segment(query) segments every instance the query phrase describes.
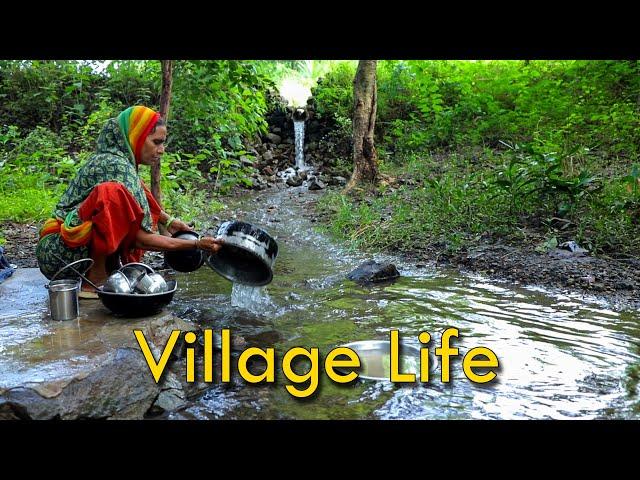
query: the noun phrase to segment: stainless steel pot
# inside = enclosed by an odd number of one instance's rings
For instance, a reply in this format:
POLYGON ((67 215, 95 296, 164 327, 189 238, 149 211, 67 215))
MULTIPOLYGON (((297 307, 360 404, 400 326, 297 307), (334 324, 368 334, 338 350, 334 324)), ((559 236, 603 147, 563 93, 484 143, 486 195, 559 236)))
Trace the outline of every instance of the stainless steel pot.
POLYGON ((56 280, 59 275, 66 270, 71 270, 76 272, 75 267, 84 262, 90 262, 88 267, 84 268, 86 272, 93 264, 93 260, 88 258, 69 263, 54 274, 49 284, 45 285, 49 292, 49 303, 51 318, 57 321, 73 320, 79 316, 79 293, 81 286, 81 281, 79 278, 73 279, 68 278, 56 280))
POLYGON ((154 274, 155 272, 153 268, 143 263, 136 262, 132 262, 125 265, 121 267, 118 271, 122 273, 126 276, 130 283, 131 291, 134 290, 138 282, 145 273, 154 274))
POLYGON ((155 294, 165 292, 168 290, 167 284, 163 276, 157 273, 146 273, 139 277, 135 286, 135 291, 140 293, 147 294, 155 294))
POLYGON ((132 287, 131 282, 123 272, 117 271, 110 275, 107 279, 103 285, 102 290, 106 292, 119 293, 132 293, 132 287))
POLYGON ((76 319, 79 315, 79 296, 80 280, 63 279, 50 282, 47 286, 49 293, 50 314, 52 319, 58 321, 71 320, 76 319))
POLYGON ((278 252, 278 246, 275 240, 265 231, 251 224, 238 221, 227 221, 220 225, 216 236, 225 242, 217 253, 208 255, 206 260, 209 266, 222 276, 232 282, 252 286, 261 286, 269 284, 273 278, 273 268, 278 252))
MULTIPOLYGON (((359 370, 359 378, 371 380, 390 380, 390 358, 391 348, 389 340, 364 340, 349 343, 339 346, 348 348, 356 352, 361 362, 361 366, 359 370)), ((420 382, 421 368, 421 345, 416 343, 401 341, 399 343, 399 362, 403 373, 412 373, 416 375, 416 380, 420 382)), ((438 367, 437 357, 428 351, 429 359, 429 369, 431 373, 438 367)), ((348 373, 353 369, 339 367, 335 369, 348 373)))
MULTIPOLYGON (((192 272, 200 268, 204 263, 205 259, 205 255, 203 251, 198 249, 190 249, 192 250, 168 251, 164 253, 165 262, 173 269, 179 272, 192 272)), ((192 231, 178 231, 172 235, 172 238, 176 238, 188 240, 198 240, 201 236, 197 233, 192 231)))

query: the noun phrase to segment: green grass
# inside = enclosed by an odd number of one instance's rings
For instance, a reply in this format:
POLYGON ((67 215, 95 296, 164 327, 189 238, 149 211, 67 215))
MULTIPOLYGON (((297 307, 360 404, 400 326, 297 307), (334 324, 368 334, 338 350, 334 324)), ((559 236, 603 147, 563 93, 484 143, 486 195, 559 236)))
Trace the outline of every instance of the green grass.
POLYGON ((553 223, 555 215, 554 206, 560 199, 567 200, 561 194, 547 191, 520 195, 514 203, 510 193, 496 185, 496 159, 489 155, 477 165, 470 165, 465 155, 453 154, 447 158, 436 160, 427 156, 406 158, 402 164, 382 165, 381 169, 405 180, 404 184, 394 188, 384 184, 373 194, 356 193, 346 196, 338 192, 327 193, 318 205, 320 211, 328 215, 330 225, 325 229, 336 237, 344 239, 357 248, 385 249, 406 251, 433 247, 440 251, 454 252, 479 242, 488 236, 522 244, 540 244, 550 237, 557 237, 559 241, 574 240, 593 252, 625 256, 637 254, 640 244, 640 205, 620 178, 608 179, 603 188, 573 200, 572 211, 567 214, 568 229, 553 223))
POLYGON ((56 204, 57 198, 48 192, 40 190, 29 189, 18 191, 9 195, 4 195, 0 200, 0 219, 18 222, 25 222, 43 220, 48 218, 56 204))
MULTIPOLYGON (((44 175, 14 175, 7 175, 0 184, 0 221, 12 221, 20 223, 43 221, 50 216, 56 204, 67 186, 68 182, 61 183, 54 185, 47 185, 44 175)), ((201 218, 205 211, 207 215, 216 213, 224 209, 224 204, 217 200, 209 198, 209 191, 205 188, 194 188, 186 192, 179 191, 173 184, 165 184, 162 191, 164 208, 172 215, 180 218, 188 223, 201 218)))
POLYGON ((218 200, 209 197, 210 193, 205 189, 193 189, 192 191, 183 193, 175 190, 171 190, 163 193, 165 210, 174 216, 178 217, 188 223, 207 220, 203 215, 210 216, 222 211, 226 206, 218 200))

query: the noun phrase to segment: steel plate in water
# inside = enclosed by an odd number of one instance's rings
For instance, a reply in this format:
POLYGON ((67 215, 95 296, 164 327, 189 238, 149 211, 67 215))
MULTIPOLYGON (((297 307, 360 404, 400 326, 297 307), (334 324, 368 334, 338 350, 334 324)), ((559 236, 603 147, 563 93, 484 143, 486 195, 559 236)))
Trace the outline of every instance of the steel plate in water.
MULTIPOLYGON (((383 380, 390 381, 390 342, 387 340, 367 340, 348 343, 340 346, 352 349, 357 353, 361 361, 361 365, 360 369, 355 371, 359 372, 359 378, 373 380, 383 380)), ((420 345, 406 342, 400 342, 400 373, 412 373, 416 375, 416 382, 420 381, 420 345)), ((429 351, 429 365, 430 373, 437 367, 437 358, 429 351)))

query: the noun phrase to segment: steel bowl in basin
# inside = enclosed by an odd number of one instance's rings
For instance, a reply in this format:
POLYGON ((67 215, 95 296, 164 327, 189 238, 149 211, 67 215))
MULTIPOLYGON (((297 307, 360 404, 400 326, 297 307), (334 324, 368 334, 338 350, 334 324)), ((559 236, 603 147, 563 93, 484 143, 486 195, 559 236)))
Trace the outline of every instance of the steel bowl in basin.
MULTIPOLYGON (((355 370, 351 369, 345 369, 342 371, 357 371, 359 378, 373 380, 383 380, 390 381, 390 340, 366 340, 348 343, 340 346, 349 348, 357 353, 361 363, 361 367, 355 370)), ((400 341, 400 373, 412 373, 416 375, 416 382, 420 381, 420 354, 421 344, 400 341)), ((429 351, 429 368, 431 373, 437 366, 437 358, 429 351)))
POLYGON ((151 274, 145 272, 138 280, 135 286, 134 292, 145 294, 155 294, 165 292, 168 290, 168 286, 163 276, 157 273, 151 274))
POLYGON ((273 278, 273 268, 278 252, 278 246, 275 240, 265 231, 251 224, 238 221, 227 221, 220 225, 216 236, 225 242, 217 253, 208 255, 206 260, 209 266, 222 276, 235 283, 252 286, 261 286, 269 284, 273 278))
POLYGON ((129 281, 131 285, 131 291, 134 291, 136 286, 138 282, 146 273, 150 274, 154 274, 155 272, 153 268, 145 264, 137 262, 133 262, 125 265, 121 267, 118 271, 122 273, 126 276, 129 281))
POLYGON ((177 283, 174 279, 166 282, 169 290, 165 292, 153 294, 131 294, 107 292, 100 290, 97 293, 104 306, 116 315, 124 317, 137 317, 153 315, 159 312, 171 302, 177 289, 177 283))
MULTIPOLYGON (((189 250, 173 251, 165 252, 164 257, 167 265, 176 271, 185 273, 194 271, 200 268, 205 263, 205 254, 202 250, 194 249, 189 250)), ((201 237, 198 233, 191 231, 178 231, 172 235, 172 238, 176 238, 188 240, 197 240, 201 237)))
POLYGON ((117 271, 108 277, 103 286, 102 289, 104 292, 117 293, 128 293, 132 292, 132 286, 131 282, 124 273, 117 271))

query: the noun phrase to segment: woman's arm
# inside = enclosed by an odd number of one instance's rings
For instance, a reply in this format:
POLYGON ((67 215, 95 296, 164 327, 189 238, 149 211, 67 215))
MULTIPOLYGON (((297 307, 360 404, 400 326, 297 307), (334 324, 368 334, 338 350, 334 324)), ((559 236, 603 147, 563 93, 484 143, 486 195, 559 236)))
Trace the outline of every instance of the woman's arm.
POLYGON ((159 218, 158 223, 164 226, 169 233, 169 234, 173 234, 179 231, 190 231, 191 227, 182 221, 176 218, 171 216, 163 210, 162 210, 159 218))
POLYGON ((165 225, 170 217, 170 215, 166 212, 163 210, 162 209, 158 220, 159 225, 160 224, 165 225))
POLYGON ((198 249, 206 250, 214 253, 218 251, 223 243, 221 239, 215 239, 211 237, 203 237, 197 240, 188 240, 169 237, 144 231, 141 228, 136 235, 135 247, 145 250, 156 251, 173 251, 198 249))

